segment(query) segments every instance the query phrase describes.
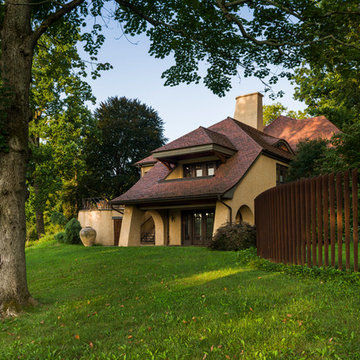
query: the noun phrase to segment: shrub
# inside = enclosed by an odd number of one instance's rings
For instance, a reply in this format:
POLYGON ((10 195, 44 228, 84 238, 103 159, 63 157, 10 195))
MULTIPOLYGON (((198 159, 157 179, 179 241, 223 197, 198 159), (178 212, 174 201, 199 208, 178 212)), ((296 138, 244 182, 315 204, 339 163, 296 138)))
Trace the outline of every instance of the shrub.
POLYGON ((50 217, 50 222, 54 225, 60 225, 64 226, 67 222, 67 220, 65 216, 62 213, 58 212, 53 212, 50 217))
POLYGON ((81 242, 79 235, 80 229, 81 231, 81 226, 78 220, 74 218, 72 218, 65 226, 65 237, 64 242, 67 244, 80 244, 81 242))
POLYGON ((65 243, 65 232, 60 232, 56 234, 55 233, 54 237, 56 241, 61 243, 65 243))
POLYGON ((221 227, 217 230, 209 246, 212 249, 217 250, 221 250, 234 251, 241 250, 256 246, 256 232, 255 227, 247 223, 243 222, 239 224, 228 224, 221 227))
POLYGON ((35 247, 43 247, 47 246, 56 242, 56 239, 54 239, 54 235, 52 234, 44 234, 39 240, 33 241, 30 240, 26 241, 25 246, 26 248, 35 247))

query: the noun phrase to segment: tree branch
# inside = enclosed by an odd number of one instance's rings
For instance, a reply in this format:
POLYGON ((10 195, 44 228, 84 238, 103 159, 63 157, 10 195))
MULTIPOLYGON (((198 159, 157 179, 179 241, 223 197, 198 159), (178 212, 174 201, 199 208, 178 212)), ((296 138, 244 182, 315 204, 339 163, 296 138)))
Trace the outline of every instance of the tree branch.
POLYGON ((249 34, 245 29, 241 21, 234 15, 229 12, 225 4, 225 0, 216 0, 217 5, 219 8, 223 13, 226 19, 230 22, 235 23, 238 27, 243 37, 249 40, 255 44, 258 45, 267 45, 275 47, 278 47, 282 45, 280 44, 273 39, 261 40, 259 40, 249 34))
POLYGON ((74 0, 69 3, 63 5, 60 9, 46 17, 46 18, 40 25, 33 33, 31 36, 31 41, 33 47, 36 43, 42 34, 44 34, 49 27, 64 16, 65 15, 70 12, 77 7, 82 4, 85 0, 74 0))
POLYGON ((160 26, 160 25, 165 27, 172 31, 172 32, 180 34, 188 38, 189 36, 183 31, 179 29, 175 28, 169 24, 166 23, 155 19, 154 18, 147 15, 141 11, 135 6, 126 0, 115 0, 119 5, 124 7, 128 9, 133 13, 137 15, 155 27, 160 26))
MULTIPOLYGON (((257 45, 267 45, 272 47, 276 47, 280 53, 284 53, 283 52, 280 47, 287 46, 291 46, 295 47, 304 46, 312 44, 321 42, 328 39, 331 39, 341 45, 358 49, 360 48, 354 44, 350 44, 342 41, 337 38, 332 34, 324 36, 320 38, 302 42, 290 42, 286 41, 284 42, 280 42, 275 39, 258 40, 247 32, 241 21, 233 14, 229 12, 226 6, 225 0, 216 0, 217 4, 219 8, 223 13, 225 17, 228 21, 237 25, 240 31, 242 36, 257 45)), ((264 0, 264 1, 277 7, 279 7, 277 3, 271 0, 264 0)), ((283 10, 292 15, 297 16, 290 9, 282 7, 283 10)), ((302 21, 301 17, 297 17, 302 21)))

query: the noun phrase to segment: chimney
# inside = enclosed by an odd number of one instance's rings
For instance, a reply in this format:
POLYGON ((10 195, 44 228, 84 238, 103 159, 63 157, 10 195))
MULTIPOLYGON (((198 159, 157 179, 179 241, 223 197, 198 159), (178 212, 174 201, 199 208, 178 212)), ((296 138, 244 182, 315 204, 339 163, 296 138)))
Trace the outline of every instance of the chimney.
POLYGON ((260 92, 253 93, 244 95, 236 97, 236 104, 235 108, 234 119, 253 127, 263 132, 264 125, 263 127, 263 115, 262 100, 263 96, 260 92))

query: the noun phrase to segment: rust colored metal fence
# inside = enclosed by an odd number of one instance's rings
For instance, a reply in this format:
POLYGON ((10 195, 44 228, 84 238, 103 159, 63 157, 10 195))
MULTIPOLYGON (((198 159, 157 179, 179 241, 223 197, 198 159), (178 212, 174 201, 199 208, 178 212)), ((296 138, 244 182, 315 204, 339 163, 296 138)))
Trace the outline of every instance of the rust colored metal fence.
POLYGON ((316 178, 306 179, 278 186, 268 190, 258 196, 255 200, 255 220, 257 231, 257 248, 258 256, 277 262, 313 266, 330 266, 350 270, 358 271, 358 230, 359 226, 358 209, 359 205, 358 184, 358 169, 341 173, 325 175, 316 178))

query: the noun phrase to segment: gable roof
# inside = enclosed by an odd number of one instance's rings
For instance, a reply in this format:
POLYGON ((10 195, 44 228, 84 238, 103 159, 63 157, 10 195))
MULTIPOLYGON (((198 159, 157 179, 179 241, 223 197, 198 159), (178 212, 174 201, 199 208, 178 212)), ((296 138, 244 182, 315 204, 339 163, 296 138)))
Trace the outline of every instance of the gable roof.
POLYGON ((189 143, 193 146, 197 140, 193 135, 201 133, 206 141, 222 141, 232 145, 236 151, 234 155, 228 159, 225 163, 221 164, 213 176, 194 178, 185 178, 170 180, 164 180, 171 171, 159 161, 131 188, 127 192, 111 201, 115 204, 119 203, 123 204, 140 203, 197 199, 214 199, 218 196, 223 194, 235 186, 242 178, 250 167, 261 153, 277 158, 282 161, 289 162, 293 154, 276 147, 277 143, 285 143, 282 140, 263 133, 247 125, 241 123, 229 117, 228 118, 206 129, 200 128, 174 141, 167 145, 174 146, 183 146, 189 143))
POLYGON ((285 116, 280 116, 264 128, 264 133, 280 138, 284 138, 289 144, 295 150, 299 142, 306 139, 314 140, 319 138, 330 139, 332 136, 340 131, 337 127, 324 116, 313 117, 299 120, 285 116))

